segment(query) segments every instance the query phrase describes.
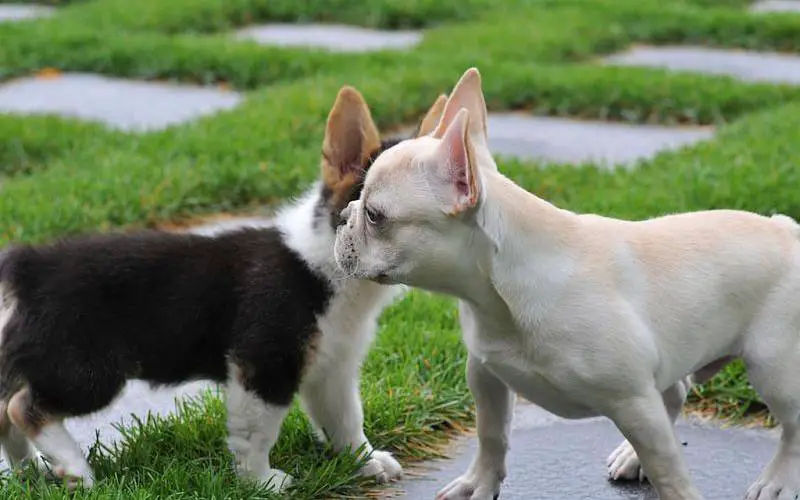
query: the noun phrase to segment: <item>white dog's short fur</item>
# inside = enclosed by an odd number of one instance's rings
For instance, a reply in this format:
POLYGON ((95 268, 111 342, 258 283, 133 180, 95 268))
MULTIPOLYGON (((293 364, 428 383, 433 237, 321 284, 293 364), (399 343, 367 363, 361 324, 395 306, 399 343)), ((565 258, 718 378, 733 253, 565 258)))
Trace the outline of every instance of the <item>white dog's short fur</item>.
POLYGON ((690 377, 704 381, 731 359, 743 358, 753 384, 784 427, 776 456, 745 495, 748 500, 800 499, 800 226, 787 216, 766 217, 741 211, 721 210, 673 215, 637 222, 574 213, 556 207, 529 193, 499 173, 487 146, 486 110, 477 69, 467 71, 452 93, 437 128, 430 135, 399 144, 383 153, 370 170, 360 199, 345 210, 349 222, 339 230, 336 246, 337 262, 347 273, 384 282, 401 283, 459 296, 463 336, 469 352, 467 378, 477 404, 479 449, 469 470, 438 493, 439 500, 467 499, 482 500, 495 498, 506 474, 505 463, 513 404, 512 391, 558 415, 574 419, 603 414, 613 420, 627 439, 608 459, 611 479, 648 477, 663 500, 703 498, 692 482, 672 428, 685 399, 690 377))

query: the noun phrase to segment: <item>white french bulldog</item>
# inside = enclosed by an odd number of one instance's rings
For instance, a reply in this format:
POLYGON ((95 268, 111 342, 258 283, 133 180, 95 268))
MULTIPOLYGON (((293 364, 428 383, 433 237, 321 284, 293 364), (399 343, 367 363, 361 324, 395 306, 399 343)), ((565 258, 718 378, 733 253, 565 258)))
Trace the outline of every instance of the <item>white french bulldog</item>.
POLYGON ((353 276, 389 283, 402 283, 459 297, 463 336, 469 352, 467 378, 476 402, 479 449, 469 469, 439 492, 438 500, 497 498, 506 470, 505 464, 514 399, 512 391, 562 417, 579 418, 605 414, 628 439, 609 457, 608 472, 611 479, 648 477, 663 500, 702 499, 690 477, 673 430, 692 377, 705 381, 731 359, 742 357, 748 365, 751 381, 784 427, 776 455, 746 494, 747 500, 800 499, 800 225, 785 215, 767 217, 740 211, 720 210, 672 215, 636 222, 565 211, 522 189, 499 172, 487 146, 486 110, 479 72, 472 67, 458 82, 435 129, 429 135, 408 140, 384 152, 369 171, 361 197, 345 209, 346 224, 339 228, 335 249, 337 264, 353 276))

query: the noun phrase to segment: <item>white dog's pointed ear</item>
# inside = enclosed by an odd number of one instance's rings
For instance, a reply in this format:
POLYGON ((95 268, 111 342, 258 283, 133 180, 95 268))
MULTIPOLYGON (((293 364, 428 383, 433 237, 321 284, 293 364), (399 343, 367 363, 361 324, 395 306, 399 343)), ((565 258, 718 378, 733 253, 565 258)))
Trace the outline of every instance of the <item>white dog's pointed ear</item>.
POLYGON ((473 159, 469 127, 471 119, 469 112, 462 108, 456 115, 442 137, 436 152, 436 161, 439 178, 444 181, 452 194, 446 202, 446 211, 452 215, 460 214, 476 206, 480 197, 481 183, 477 168, 473 159))
POLYGON ((441 138, 454 120, 460 109, 464 108, 469 111, 470 119, 469 132, 474 140, 488 144, 487 125, 487 111, 482 89, 480 72, 474 67, 467 70, 462 76, 451 93, 437 127, 431 135, 435 138, 441 138))
POLYGON ((441 94, 434 103, 420 123, 415 135, 417 137, 428 135, 434 130, 439 122, 448 99, 446 94, 441 94))

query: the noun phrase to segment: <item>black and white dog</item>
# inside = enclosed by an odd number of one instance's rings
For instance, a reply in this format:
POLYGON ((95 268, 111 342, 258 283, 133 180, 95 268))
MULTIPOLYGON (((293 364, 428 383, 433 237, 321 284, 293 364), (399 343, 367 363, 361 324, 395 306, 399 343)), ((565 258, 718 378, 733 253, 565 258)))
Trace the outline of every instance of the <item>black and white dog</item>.
MULTIPOLYGON (((400 289, 346 278, 335 264, 333 246, 342 208, 359 197, 365 171, 380 152, 398 141, 382 141, 366 104, 355 88, 343 87, 328 118, 323 149, 321 181, 303 197, 277 213, 272 226, 233 229, 216 234, 183 234, 153 231, 76 237, 45 245, 12 247, 0 259, 0 441, 9 465, 16 466, 44 457, 50 471, 72 487, 93 485, 93 473, 79 446, 64 428, 63 418, 88 414, 108 406, 130 379, 141 379, 157 385, 179 383, 198 378, 226 382, 228 443, 240 475, 284 488, 292 479, 269 464, 269 454, 295 394, 299 393, 315 425, 337 450, 362 448, 369 457, 362 472, 384 482, 401 476, 401 467, 389 452, 373 450, 363 431, 363 416, 358 384, 361 363, 374 336, 378 316, 400 289)), ((426 133, 438 120, 445 98, 440 97, 421 123, 418 133, 426 133)))

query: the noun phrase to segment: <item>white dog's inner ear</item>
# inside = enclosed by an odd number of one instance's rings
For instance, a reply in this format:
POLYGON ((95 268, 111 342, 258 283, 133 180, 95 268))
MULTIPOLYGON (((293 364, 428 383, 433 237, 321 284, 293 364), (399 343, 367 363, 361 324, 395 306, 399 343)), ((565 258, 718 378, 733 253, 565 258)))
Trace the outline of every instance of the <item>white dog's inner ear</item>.
POLYGON ((470 115, 468 111, 462 108, 456 115, 450 126, 445 132, 437 151, 436 162, 440 177, 443 178, 452 194, 447 205, 447 212, 453 215, 461 213, 475 206, 479 198, 479 180, 470 151, 471 147, 469 131, 470 115))
POLYGON ((435 138, 442 138, 446 131, 450 127, 461 108, 468 109, 470 116, 469 132, 473 139, 488 144, 486 117, 487 113, 486 106, 482 90, 481 77, 479 71, 475 68, 469 68, 462 76, 454 88, 447 102, 438 125, 431 135, 435 138))

